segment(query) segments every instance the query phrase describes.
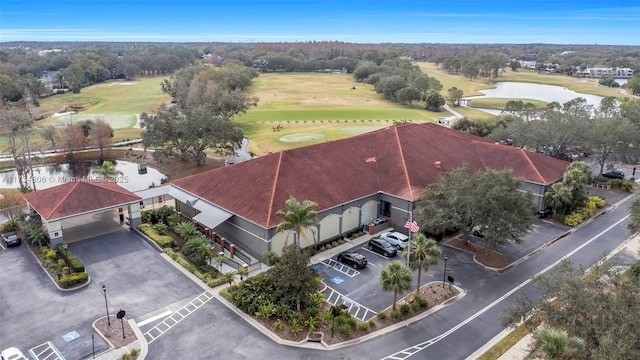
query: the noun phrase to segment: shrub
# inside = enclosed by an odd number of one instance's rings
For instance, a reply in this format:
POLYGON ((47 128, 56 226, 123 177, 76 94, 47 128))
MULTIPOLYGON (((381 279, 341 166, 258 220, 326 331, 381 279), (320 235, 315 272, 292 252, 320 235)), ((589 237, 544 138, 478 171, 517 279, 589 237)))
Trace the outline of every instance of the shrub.
POLYGON ((0 226, 0 231, 1 233, 12 232, 17 231, 19 228, 19 224, 17 220, 9 220, 0 226))
POLYGON ((589 198, 589 202, 593 202, 595 204, 596 208, 601 208, 605 206, 606 204, 606 200, 599 196, 592 196, 590 197, 589 198))
POLYGON ((416 301, 414 301, 410 304, 410 309, 413 313, 414 312, 418 311, 421 307, 420 303, 416 301))
POLYGON ((88 279, 88 273, 84 272, 78 272, 67 275, 64 275, 59 278, 59 282, 62 287, 66 288, 71 287, 75 285, 85 283, 88 279))
POLYGON ((564 219, 564 223, 569 226, 574 227, 582 223, 584 220, 581 214, 577 212, 567 215, 564 219))
POLYGON ((64 250, 63 244, 58 244, 56 248, 58 255, 67 257, 67 264, 70 268, 72 272, 76 273, 80 273, 85 271, 84 265, 72 252, 68 250, 64 250))
POLYGON ((338 327, 338 332, 343 335, 348 336, 352 334, 353 333, 353 329, 350 325, 346 324, 344 324, 338 327))
POLYGON ((50 249, 46 251, 45 256, 48 259, 52 261, 53 261, 57 258, 57 254, 55 250, 50 249))
POLYGON ((405 303, 400 306, 400 313, 403 315, 407 315, 411 313, 411 307, 410 305, 405 303))
POLYGON ((629 180, 625 180, 620 184, 621 188, 628 192, 632 192, 634 187, 634 182, 629 180))
POLYGON ((417 294, 414 298, 414 303, 418 303, 421 308, 428 307, 428 301, 423 297, 419 294, 417 294))
POLYGON ((374 319, 370 319, 369 321, 368 319, 368 324, 369 328, 373 328, 377 325, 376 324, 374 319))
POLYGON ((359 322, 357 328, 362 331, 367 331, 369 327, 369 323, 367 322, 359 322))
POLYGON ((152 227, 158 234, 163 235, 167 235, 168 227, 163 223, 156 223, 158 224, 154 224, 152 227))
POLYGON ((139 230, 149 237, 155 242, 162 248, 172 248, 176 246, 176 243, 172 236, 166 235, 161 235, 155 230, 151 224, 145 223, 139 226, 139 230))
POLYGON ((385 320, 387 317, 387 313, 383 311, 377 313, 377 317, 381 320, 385 320))
POLYGON ((131 356, 135 356, 138 355, 139 351, 139 349, 135 348, 131 350, 130 353, 131 356))
POLYGON ((58 259, 57 262, 58 266, 62 267, 66 265, 65 260, 63 259, 58 259))
POLYGON ((397 310, 391 310, 390 314, 389 314, 391 319, 396 320, 400 317, 400 312, 397 310))

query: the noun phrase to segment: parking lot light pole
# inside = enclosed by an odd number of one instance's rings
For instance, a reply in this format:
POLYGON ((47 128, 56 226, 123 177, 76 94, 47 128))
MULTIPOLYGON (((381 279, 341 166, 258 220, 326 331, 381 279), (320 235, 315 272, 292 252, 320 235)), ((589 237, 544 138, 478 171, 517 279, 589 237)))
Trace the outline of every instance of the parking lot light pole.
POLYGON ((446 255, 444 255, 444 267, 443 278, 443 282, 442 287, 444 288, 446 280, 446 271, 448 256, 446 255))
POLYGON ((65 260, 67 264, 67 266, 69 266, 68 255, 68 251, 67 253, 68 248, 68 244, 63 244, 63 247, 65 251, 65 260))
POLYGON ((106 286, 104 285, 102 285, 102 289, 104 294, 105 304, 105 305, 107 316, 108 325, 110 326, 110 320, 108 306, 107 298, 106 291, 107 293, 106 286))

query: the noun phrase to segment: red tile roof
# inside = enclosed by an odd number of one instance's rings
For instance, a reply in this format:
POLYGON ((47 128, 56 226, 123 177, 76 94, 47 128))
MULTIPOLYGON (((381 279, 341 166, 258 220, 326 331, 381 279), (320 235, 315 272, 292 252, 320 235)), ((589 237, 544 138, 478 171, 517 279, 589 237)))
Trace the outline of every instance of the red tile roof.
POLYGON ((437 181, 440 175, 466 164, 473 173, 487 169, 512 169, 514 176, 529 182, 547 185, 561 179, 569 163, 564 161, 510 146, 497 144, 486 139, 430 123, 420 124, 407 123, 340 140, 283 151, 174 181, 172 184, 239 216, 265 227, 276 226, 280 221, 275 212, 284 208, 285 200, 292 196, 301 201, 307 199, 317 202, 320 210, 331 208, 344 203, 380 192, 384 192, 408 200, 416 200, 428 185, 437 181))
POLYGON ((140 197, 113 182, 107 181, 76 181, 74 182, 69 182, 50 188, 24 194, 25 199, 45 220, 51 220, 120 205, 124 205, 142 200, 140 197))

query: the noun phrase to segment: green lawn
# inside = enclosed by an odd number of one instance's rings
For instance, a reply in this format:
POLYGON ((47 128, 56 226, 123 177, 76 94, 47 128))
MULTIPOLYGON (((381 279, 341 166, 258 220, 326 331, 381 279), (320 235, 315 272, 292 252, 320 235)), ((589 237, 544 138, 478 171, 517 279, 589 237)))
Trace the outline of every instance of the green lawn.
POLYGON ((259 155, 271 151, 275 151, 307 145, 331 139, 340 139, 388 126, 395 120, 410 120, 416 122, 434 121, 441 116, 449 116, 447 112, 436 113, 427 111, 416 104, 412 106, 393 103, 384 99, 381 95, 376 93, 372 85, 357 83, 350 74, 302 73, 269 73, 258 76, 249 90, 250 95, 260 98, 259 105, 235 119, 250 140, 250 150, 259 155), (283 125, 282 131, 274 132, 272 128, 278 124, 283 125))

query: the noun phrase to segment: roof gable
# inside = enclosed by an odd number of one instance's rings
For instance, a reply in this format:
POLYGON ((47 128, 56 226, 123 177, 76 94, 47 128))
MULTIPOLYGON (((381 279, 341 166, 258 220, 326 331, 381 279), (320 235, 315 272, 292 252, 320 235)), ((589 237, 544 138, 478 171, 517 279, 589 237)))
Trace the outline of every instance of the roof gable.
POLYGON ((317 202, 321 211, 353 200, 382 192, 412 201, 417 199, 428 185, 438 181, 441 175, 466 164, 473 173, 489 168, 498 170, 512 169, 514 176, 525 181, 547 185, 561 179, 567 167, 567 162, 511 146, 496 144, 492 141, 431 123, 419 124, 407 123, 344 139, 283 151, 174 181, 172 185, 198 196, 226 210, 267 228, 278 224, 280 220, 276 215, 277 210, 284 209, 285 201, 292 196, 300 200, 308 199, 317 202))
POLYGON ((141 200, 141 198, 111 181, 76 181, 74 182, 68 182, 54 187, 24 194, 25 199, 44 219, 49 220, 61 218, 105 208, 137 202, 141 200))

